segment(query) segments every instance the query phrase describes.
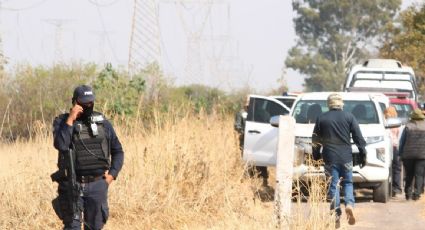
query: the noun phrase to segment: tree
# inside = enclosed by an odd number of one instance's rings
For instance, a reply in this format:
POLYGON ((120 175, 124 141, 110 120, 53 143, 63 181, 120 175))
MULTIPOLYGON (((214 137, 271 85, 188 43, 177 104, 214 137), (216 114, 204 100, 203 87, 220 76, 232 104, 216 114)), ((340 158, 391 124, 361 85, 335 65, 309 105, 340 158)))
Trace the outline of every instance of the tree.
POLYGON ((422 94, 425 93, 425 15, 425 4, 423 4, 421 8, 410 7, 401 13, 397 24, 391 24, 386 28, 388 35, 380 49, 380 55, 383 57, 396 59, 410 66, 414 69, 419 90, 422 94))
POLYGON ((361 59, 368 56, 368 50, 377 41, 376 37, 382 33, 385 26, 393 19, 401 4, 401 0, 329 0, 325 1, 321 0, 294 0, 292 4, 293 8, 297 15, 294 19, 296 33, 299 39, 294 47, 290 49, 289 54, 285 62, 286 66, 300 72, 308 77, 305 81, 306 91, 340 90, 343 83, 345 73, 349 66, 361 59))
POLYGON ((102 107, 103 112, 112 115, 131 115, 136 113, 137 111, 141 95, 144 93, 145 87, 145 81, 141 75, 137 73, 130 81, 128 76, 115 70, 110 63, 107 63, 94 82, 93 86, 96 93, 96 103, 102 107))

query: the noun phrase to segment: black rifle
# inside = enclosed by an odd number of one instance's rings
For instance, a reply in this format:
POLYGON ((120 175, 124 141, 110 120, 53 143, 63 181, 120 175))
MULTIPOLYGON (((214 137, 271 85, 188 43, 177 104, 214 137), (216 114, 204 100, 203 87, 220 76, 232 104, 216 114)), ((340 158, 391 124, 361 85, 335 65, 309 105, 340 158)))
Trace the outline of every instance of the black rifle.
MULTIPOLYGON (((59 187, 65 187, 68 203, 64 208, 72 212, 72 218, 76 220, 80 220, 80 213, 82 210, 82 205, 79 199, 81 191, 79 182, 77 183, 75 168, 75 161, 74 152, 70 149, 66 152, 60 157, 58 165, 59 165, 59 169, 51 175, 52 181, 59 183, 59 187), (70 207, 73 210, 69 210, 70 207)), ((61 207, 61 203, 58 197, 52 201, 53 208, 58 217, 62 220, 64 218, 63 213, 64 210, 61 207)))
POLYGON ((67 178, 68 184, 68 190, 67 188, 68 197, 70 204, 72 207, 73 218, 76 220, 80 220, 80 203, 79 199, 81 190, 80 189, 80 185, 77 181, 75 169, 75 165, 74 152, 70 149, 69 149, 67 158, 66 163, 67 163, 66 168, 65 174, 67 178))

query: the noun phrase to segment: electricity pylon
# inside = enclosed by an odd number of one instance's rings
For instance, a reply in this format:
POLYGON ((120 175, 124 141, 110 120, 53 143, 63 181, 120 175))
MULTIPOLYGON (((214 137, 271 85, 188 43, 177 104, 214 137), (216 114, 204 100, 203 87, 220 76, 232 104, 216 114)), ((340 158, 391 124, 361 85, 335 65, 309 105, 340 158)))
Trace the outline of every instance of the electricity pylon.
POLYGON ((139 71, 151 63, 156 62, 161 66, 161 55, 160 38, 159 17, 158 0, 134 0, 133 14, 129 48, 128 69, 130 78, 139 71))
POLYGON ((62 39, 63 31, 63 26, 67 23, 69 23, 73 20, 65 19, 45 19, 44 21, 49 24, 53 25, 55 27, 55 31, 54 54, 54 61, 52 61, 56 64, 61 63, 63 63, 64 59, 63 52, 64 47, 63 46, 63 37, 62 39))

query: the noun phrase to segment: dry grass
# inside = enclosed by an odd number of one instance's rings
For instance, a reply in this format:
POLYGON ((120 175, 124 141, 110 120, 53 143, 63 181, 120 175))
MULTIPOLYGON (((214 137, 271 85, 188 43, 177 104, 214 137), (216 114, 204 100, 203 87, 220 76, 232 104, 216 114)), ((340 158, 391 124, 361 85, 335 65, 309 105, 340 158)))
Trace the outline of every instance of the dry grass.
MULTIPOLYGON (((231 117, 224 119, 215 115, 187 115, 179 118, 172 114, 155 120, 153 130, 149 132, 142 128, 127 129, 115 127, 125 150, 125 164, 117 180, 112 184, 109 191, 110 217, 105 229, 274 229, 273 214, 273 202, 262 202, 255 194, 261 192, 259 180, 244 178, 244 166, 240 160, 240 155, 231 117)), ((51 208, 51 201, 56 195, 56 184, 51 181, 49 175, 56 170, 57 153, 52 146, 52 137, 40 135, 38 139, 27 141, 18 141, 12 144, 0 144, 0 196, 0 229, 61 229, 61 224, 51 208)), ((313 182, 307 204, 300 202, 293 203, 294 216, 291 229, 326 229, 330 219, 328 209, 328 204, 324 204, 324 184, 313 182)), ((143 127, 139 123, 134 127, 143 127)))

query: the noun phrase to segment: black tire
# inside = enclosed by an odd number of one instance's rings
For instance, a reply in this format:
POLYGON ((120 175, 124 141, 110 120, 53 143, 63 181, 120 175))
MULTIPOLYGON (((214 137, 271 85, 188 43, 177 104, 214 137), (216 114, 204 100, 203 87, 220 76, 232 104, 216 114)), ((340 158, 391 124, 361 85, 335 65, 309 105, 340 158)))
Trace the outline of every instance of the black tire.
MULTIPOLYGON (((373 201, 375 202, 386 203, 389 201, 390 195, 392 188, 389 186, 393 186, 391 185, 392 175, 390 174, 389 176, 387 180, 383 181, 379 186, 373 189, 373 201)), ((390 167, 389 172, 392 173, 390 167)))

